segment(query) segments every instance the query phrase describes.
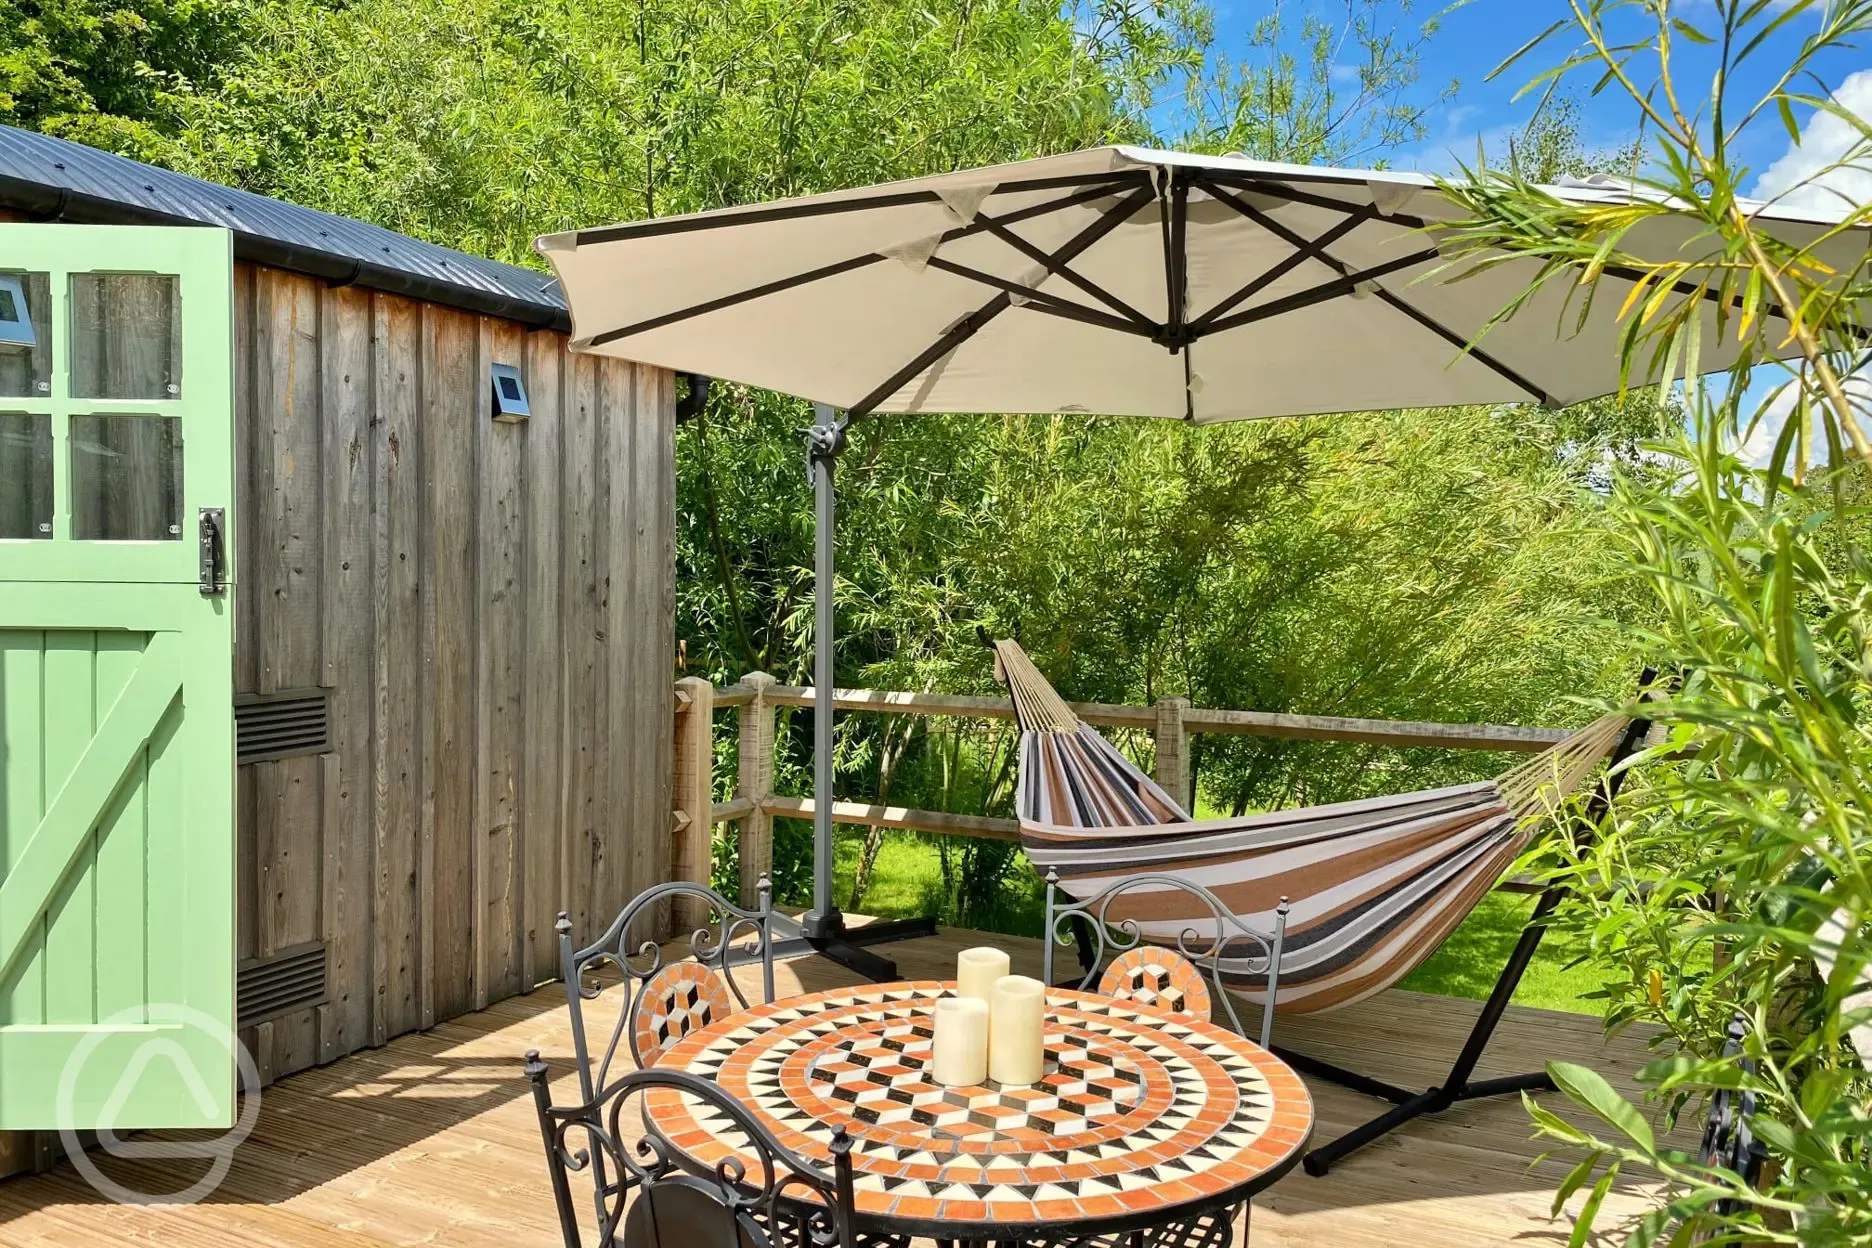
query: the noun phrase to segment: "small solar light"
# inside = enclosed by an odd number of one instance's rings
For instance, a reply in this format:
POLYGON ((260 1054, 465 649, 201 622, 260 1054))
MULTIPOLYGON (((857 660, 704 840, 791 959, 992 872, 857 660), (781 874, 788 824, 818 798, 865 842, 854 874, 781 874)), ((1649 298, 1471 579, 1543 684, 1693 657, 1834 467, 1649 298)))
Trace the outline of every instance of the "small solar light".
POLYGON ((18 276, 0 274, 0 349, 32 349, 37 343, 28 309, 23 283, 18 276))
POLYGON ((516 367, 504 364, 492 364, 491 369, 493 393, 493 408, 494 418, 497 422, 516 423, 529 420, 530 410, 522 376, 516 367))

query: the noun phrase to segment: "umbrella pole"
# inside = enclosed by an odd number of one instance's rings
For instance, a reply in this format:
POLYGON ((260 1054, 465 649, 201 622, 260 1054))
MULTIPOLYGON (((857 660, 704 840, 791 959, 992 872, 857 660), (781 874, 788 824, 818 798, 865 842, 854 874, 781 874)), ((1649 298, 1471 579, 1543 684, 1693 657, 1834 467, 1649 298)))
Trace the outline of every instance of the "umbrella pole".
POLYGON ((861 945, 934 934, 934 920, 920 919, 871 924, 849 931, 833 899, 834 706, 836 461, 845 448, 848 419, 838 419, 829 407, 815 404, 816 423, 805 433, 814 488, 816 517, 815 550, 814 801, 814 865, 812 907, 801 917, 802 935, 817 952, 874 982, 892 982, 901 978, 894 961, 869 951, 861 945))
POLYGON ((804 934, 815 941, 842 934, 843 922, 832 896, 833 851, 834 735, 835 570, 836 464, 846 442, 845 425, 824 405, 815 405, 816 422, 806 433, 815 500, 815 575, 814 860, 812 908, 803 916, 804 934))

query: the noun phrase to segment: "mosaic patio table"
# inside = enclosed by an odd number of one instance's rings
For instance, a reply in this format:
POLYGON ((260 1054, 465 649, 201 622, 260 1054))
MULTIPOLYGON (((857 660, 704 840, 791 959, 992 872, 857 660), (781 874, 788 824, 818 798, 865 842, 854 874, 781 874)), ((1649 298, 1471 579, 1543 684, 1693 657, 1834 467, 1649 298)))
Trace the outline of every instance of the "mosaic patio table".
MULTIPOLYGON (((924 981, 843 988, 790 998, 719 1019, 679 1041, 657 1064, 712 1077, 759 1116, 790 1149, 824 1161, 832 1126, 843 1124, 853 1136, 857 1225, 867 1232, 977 1241, 1035 1237, 1058 1242, 1104 1233, 1173 1225, 1240 1204, 1290 1170, 1304 1150, 1313 1122, 1312 1102, 1298 1075, 1264 1048, 1219 1026, 1086 992, 1048 990, 1045 1075, 1038 1085, 944 1088, 929 1077, 933 1006, 954 984, 924 981)), ((756 1174, 759 1164, 728 1119, 670 1089, 653 1089, 644 1103, 647 1124, 704 1174, 732 1156, 756 1174)))

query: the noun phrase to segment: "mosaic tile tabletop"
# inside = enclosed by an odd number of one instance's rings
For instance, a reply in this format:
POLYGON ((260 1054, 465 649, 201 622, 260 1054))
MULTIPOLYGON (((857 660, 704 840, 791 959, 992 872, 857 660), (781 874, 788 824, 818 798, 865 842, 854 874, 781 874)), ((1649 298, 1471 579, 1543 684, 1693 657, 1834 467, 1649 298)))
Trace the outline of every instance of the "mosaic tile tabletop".
MULTIPOLYGON (((1297 1074, 1258 1045, 1214 1024, 1097 995, 1060 989, 1049 990, 1046 1074, 1035 1086, 945 1088, 929 1078, 933 1001, 953 991, 953 984, 925 981, 835 989, 755 1007, 685 1036, 658 1064, 708 1076, 759 1114, 788 1148, 824 1160, 832 1127, 843 1123, 852 1134, 858 1212, 868 1220, 1043 1226, 1052 1223, 1108 1222, 1133 1226, 1247 1197, 1291 1166, 1311 1132, 1311 1100, 1297 1074)), ((710 1168, 732 1154, 759 1170, 730 1121, 672 1090, 652 1090, 645 1105, 654 1128, 695 1162, 710 1168)))

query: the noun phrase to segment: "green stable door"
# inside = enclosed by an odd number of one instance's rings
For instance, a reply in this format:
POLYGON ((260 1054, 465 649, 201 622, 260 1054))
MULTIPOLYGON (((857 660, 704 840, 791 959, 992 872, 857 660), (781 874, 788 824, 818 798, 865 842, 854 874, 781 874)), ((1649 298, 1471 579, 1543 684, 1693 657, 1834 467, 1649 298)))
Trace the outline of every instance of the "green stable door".
POLYGON ((234 749, 232 705, 232 380, 231 235, 212 229, 0 224, 0 1129, 227 1126, 234 1120, 234 749))

